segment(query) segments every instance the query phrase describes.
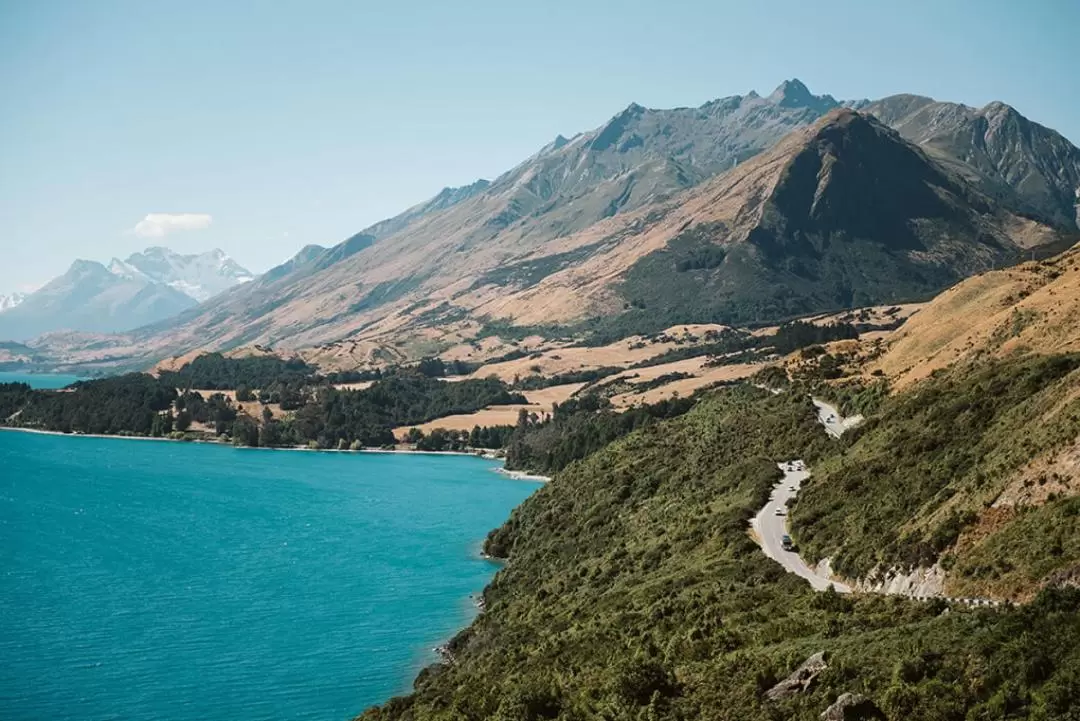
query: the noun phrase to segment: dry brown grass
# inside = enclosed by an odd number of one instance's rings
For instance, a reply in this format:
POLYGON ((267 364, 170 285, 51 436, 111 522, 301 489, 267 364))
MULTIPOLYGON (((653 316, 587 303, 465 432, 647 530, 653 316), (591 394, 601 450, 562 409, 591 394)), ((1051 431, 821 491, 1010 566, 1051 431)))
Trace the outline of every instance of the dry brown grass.
MULTIPOLYGON (((737 364, 710 368, 700 367, 695 371, 683 370, 679 372, 694 372, 693 377, 677 380, 641 393, 629 393, 617 395, 611 398, 612 404, 621 410, 635 405, 650 404, 677 396, 686 397, 691 395, 696 391, 716 383, 744 379, 762 369, 763 364, 737 364)), ((694 361, 700 363, 704 360, 699 358, 665 365, 669 368, 668 372, 676 372, 675 368, 689 369, 694 361)), ((655 366, 660 369, 666 366, 655 366)))
POLYGON ((675 347, 675 343, 645 343, 643 347, 633 348, 643 339, 632 337, 606 346, 596 347, 558 347, 539 352, 536 358, 527 357, 483 366, 473 373, 471 377, 480 378, 495 376, 509 383, 516 377, 522 378, 536 374, 546 376, 610 366, 626 367, 634 363, 648 359, 675 347))
POLYGON ((224 390, 194 389, 193 392, 199 393, 205 399, 214 394, 221 394, 231 401, 236 407, 256 419, 261 418, 262 408, 269 408, 273 418, 278 419, 286 417, 289 412, 282 410, 279 404, 262 404, 257 401, 242 402, 238 402, 236 398, 236 392, 232 390, 224 390))
POLYGON ((1019 352, 1060 353, 1080 350, 1080 252, 1074 249, 1049 261, 1025 264, 1012 268, 986 273, 959 283, 930 302, 895 333, 888 350, 870 369, 880 369, 891 379, 895 388, 903 388, 937 370, 961 361, 1019 352))
POLYGON ((502 406, 490 406, 474 413, 448 416, 415 426, 403 426, 393 429, 396 438, 403 439, 411 427, 417 427, 426 434, 437 428, 449 430, 470 430, 475 426, 516 425, 521 409, 540 415, 552 412, 554 404, 564 402, 586 384, 576 383, 549 387, 524 393, 528 403, 502 406))
POLYGON ((1080 437, 1066 448, 1038 457, 1019 470, 993 504, 994 508, 1040 505, 1046 502, 1052 494, 1058 497, 1068 497, 1080 494, 1080 437))

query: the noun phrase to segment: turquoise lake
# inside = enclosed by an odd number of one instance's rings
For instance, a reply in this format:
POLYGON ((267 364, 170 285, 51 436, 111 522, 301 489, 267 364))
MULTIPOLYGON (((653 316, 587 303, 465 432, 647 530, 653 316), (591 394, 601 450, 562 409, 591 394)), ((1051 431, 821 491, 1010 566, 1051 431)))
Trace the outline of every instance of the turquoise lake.
POLYGON ((32 388, 51 389, 61 388, 83 379, 77 376, 72 375, 45 373, 0 372, 0 383, 9 383, 16 382, 29 384, 32 388))
POLYGON ((467 624, 476 612, 470 595, 479 593, 498 568, 479 556, 482 539, 539 485, 495 474, 496 464, 471 457, 248 450, 205 444, 53 436, 1 431, 0 442, 0 718, 10 721, 37 719, 158 719, 202 721, 264 719, 349 719, 368 706, 408 691, 417 671, 435 660, 431 649, 467 624))

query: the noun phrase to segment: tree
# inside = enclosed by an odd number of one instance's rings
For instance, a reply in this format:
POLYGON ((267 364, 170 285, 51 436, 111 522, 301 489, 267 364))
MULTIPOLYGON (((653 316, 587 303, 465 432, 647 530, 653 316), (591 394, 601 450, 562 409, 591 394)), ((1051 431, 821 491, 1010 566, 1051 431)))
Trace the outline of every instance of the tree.
POLYGON ((183 432, 187 431, 191 424, 192 418, 190 411, 185 408, 178 413, 176 417, 175 424, 176 430, 183 432))
POLYGON ((231 435, 234 445, 257 447, 259 444, 259 428, 252 418, 246 415, 239 415, 233 423, 231 435))

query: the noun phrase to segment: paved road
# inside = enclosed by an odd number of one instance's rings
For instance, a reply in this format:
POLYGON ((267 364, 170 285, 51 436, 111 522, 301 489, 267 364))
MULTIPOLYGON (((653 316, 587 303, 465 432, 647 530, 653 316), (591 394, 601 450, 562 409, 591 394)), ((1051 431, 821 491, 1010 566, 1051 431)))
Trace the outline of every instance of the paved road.
POLYGON ((782 539, 787 532, 787 511, 786 502, 796 495, 801 484, 810 474, 801 460, 778 464, 785 477, 774 487, 768 502, 752 520, 752 526, 756 534, 758 542, 767 556, 781 564, 785 569, 807 580, 815 590, 823 591, 832 584, 838 592, 847 593, 851 590, 848 586, 828 579, 815 573, 801 558, 796 552, 783 550, 782 539), (777 508, 783 510, 785 515, 780 516, 776 515, 777 508))
POLYGON ((813 402, 817 410, 819 422, 823 425, 827 433, 837 439, 846 431, 862 423, 864 419, 862 415, 857 415, 845 418, 840 413, 838 408, 826 402, 815 398, 813 402))
MULTIPOLYGON (((774 487, 769 500, 751 522, 758 542, 767 556, 781 564, 785 569, 807 580, 815 590, 823 591, 831 585, 839 592, 846 593, 852 591, 847 585, 818 574, 804 562, 797 552, 783 550, 782 538, 787 532, 787 501, 796 496, 801 485, 810 474, 802 460, 794 460, 777 464, 785 476, 774 487), (777 510, 782 510, 784 515, 777 515, 777 510)), ((842 417, 838 408, 824 401, 813 399, 818 415, 818 419, 829 435, 838 438, 846 431, 863 422, 863 416, 842 417)))
MULTIPOLYGON (((847 585, 818 574, 805 563, 796 551, 784 551, 782 540, 787 531, 787 501, 796 496, 802 484, 811 474, 801 459, 777 464, 784 476, 774 487, 768 502, 751 521, 756 540, 767 556, 782 565, 786 570, 807 580, 816 591, 824 591, 831 585, 839 593, 850 593, 852 589, 847 585), (782 515, 775 514, 778 509, 784 510, 782 515)), ((862 423, 864 419, 861 415, 843 418, 836 407, 824 401, 813 399, 818 415, 818 420, 831 436, 838 438, 846 431, 862 423)), ((941 596, 944 600, 969 606, 1001 606, 1001 601, 983 598, 953 598, 941 596)))

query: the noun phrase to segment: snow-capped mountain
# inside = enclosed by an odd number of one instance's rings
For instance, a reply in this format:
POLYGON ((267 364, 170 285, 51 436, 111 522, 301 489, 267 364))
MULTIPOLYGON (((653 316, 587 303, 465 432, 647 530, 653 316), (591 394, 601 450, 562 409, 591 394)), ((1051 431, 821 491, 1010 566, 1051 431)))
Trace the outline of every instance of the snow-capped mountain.
POLYGON ((94 261, 76 260, 67 272, 32 294, 0 297, 0 340, 28 340, 44 333, 60 330, 99 332, 124 331, 163 320, 187 309, 235 285, 252 280, 254 276, 218 249, 196 255, 182 255, 165 248, 153 247, 122 260, 114 257, 107 266, 94 261), (17 298, 15 306, 9 306, 11 297, 17 298))
POLYGON ((19 305, 25 298, 27 294, 25 293, 15 292, 8 295, 0 294, 0 313, 11 309, 19 305))
POLYGON ((122 276, 133 278, 140 274, 152 282, 165 284, 201 302, 235 285, 253 280, 255 276, 218 248, 198 255, 182 255, 163 247, 151 247, 140 253, 135 253, 123 261, 114 258, 110 266, 110 271, 122 276))

